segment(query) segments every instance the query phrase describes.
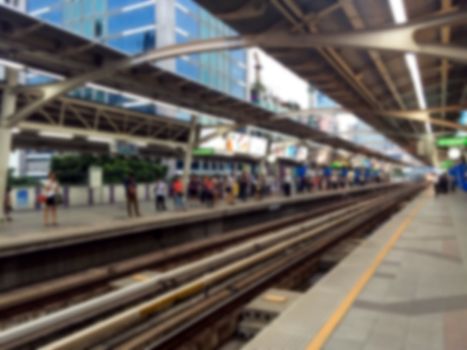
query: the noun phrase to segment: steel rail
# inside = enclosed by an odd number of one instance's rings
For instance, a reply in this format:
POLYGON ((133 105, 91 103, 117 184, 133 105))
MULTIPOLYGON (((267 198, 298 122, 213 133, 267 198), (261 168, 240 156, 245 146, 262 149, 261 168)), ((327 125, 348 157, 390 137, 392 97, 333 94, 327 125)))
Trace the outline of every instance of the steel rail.
POLYGON ((252 240, 213 256, 207 257, 194 263, 163 273, 142 283, 124 288, 98 297, 46 316, 4 331, 0 335, 0 347, 5 350, 26 344, 78 323, 132 302, 153 293, 162 291, 175 282, 203 272, 234 260, 239 259, 255 252, 259 249, 270 246, 296 233, 328 221, 332 221, 345 213, 353 212, 367 202, 363 202, 349 209, 342 209, 328 215, 308 221, 296 227, 289 228, 252 240))
POLYGON ((216 270, 208 273, 173 290, 109 318, 41 348, 45 350, 68 350, 79 349, 97 344, 104 339, 127 328, 176 303, 204 290, 229 277, 268 259, 298 244, 317 236, 323 232, 346 222, 356 215, 363 214, 378 203, 384 202, 386 198, 377 198, 361 204, 336 216, 332 219, 328 219, 318 226, 313 225, 312 229, 302 226, 297 235, 262 250, 254 254, 216 270))
POLYGON ((418 190, 414 190, 396 197, 392 196, 390 200, 385 200, 381 206, 372 208, 364 213, 316 240, 311 244, 299 246, 303 250, 290 253, 286 252, 282 257, 284 262, 276 264, 279 258, 269 260, 265 268, 247 275, 240 281, 209 294, 205 299, 192 305, 181 304, 186 306, 178 315, 171 317, 162 323, 148 328, 139 334, 134 334, 125 341, 112 345, 112 349, 119 350, 125 350, 146 348, 157 349, 170 349, 178 347, 182 343, 186 343, 191 339, 188 337, 204 325, 210 326, 212 321, 216 319, 216 315, 225 315, 244 301, 250 299, 259 290, 268 286, 267 279, 280 280, 285 272, 290 270, 290 266, 295 266, 301 262, 312 259, 324 251, 335 242, 340 240, 350 233, 366 224, 368 220, 376 220, 389 211, 401 200, 413 196, 418 190), (264 276, 270 270, 269 276, 264 276), (304 254, 300 258, 298 254, 304 254))
MULTIPOLYGON (((133 258, 98 267, 94 267, 82 272, 76 273, 17 289, 4 293, 0 293, 0 313, 13 312, 17 315, 18 308, 35 304, 42 300, 78 289, 81 290, 85 287, 126 275, 156 264, 160 264, 183 257, 184 258, 209 249, 214 249, 220 246, 225 246, 260 235, 268 230, 283 228, 291 223, 296 223, 305 219, 314 217, 327 211, 339 209, 349 204, 352 199, 343 199, 320 208, 313 209, 309 212, 296 214, 256 225, 252 227, 227 232, 222 235, 183 244, 154 253, 149 253, 133 258)), ((363 199, 379 194, 372 193, 368 195, 364 195, 363 199)))

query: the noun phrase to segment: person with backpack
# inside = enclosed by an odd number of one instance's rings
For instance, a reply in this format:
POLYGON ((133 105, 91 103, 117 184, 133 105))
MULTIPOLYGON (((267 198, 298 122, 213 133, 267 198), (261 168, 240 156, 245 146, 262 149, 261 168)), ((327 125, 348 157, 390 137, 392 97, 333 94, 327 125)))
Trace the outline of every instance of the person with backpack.
POLYGON ((137 218, 141 216, 139 209, 139 206, 137 190, 137 183, 134 174, 130 173, 124 183, 126 197, 127 207, 127 212, 130 219, 134 214, 137 218))

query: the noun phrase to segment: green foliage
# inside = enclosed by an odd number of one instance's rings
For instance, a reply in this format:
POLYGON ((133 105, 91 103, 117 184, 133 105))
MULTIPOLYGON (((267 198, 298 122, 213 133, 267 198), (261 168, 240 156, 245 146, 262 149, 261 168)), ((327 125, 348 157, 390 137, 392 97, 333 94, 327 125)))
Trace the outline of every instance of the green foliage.
POLYGON ((164 165, 137 158, 114 157, 106 156, 97 157, 90 155, 67 155, 65 156, 56 156, 52 159, 51 168, 57 175, 59 181, 63 184, 86 184, 88 177, 88 169, 92 166, 100 166, 103 170, 103 181, 107 184, 112 184, 121 183, 130 172, 134 174, 138 182, 149 182, 154 181, 160 177, 166 177, 167 169, 164 165))
POLYGON ((13 169, 9 169, 8 174, 8 181, 7 179, 8 186, 15 187, 35 186, 37 184, 37 180, 33 178, 29 177, 14 177, 13 174, 13 169))

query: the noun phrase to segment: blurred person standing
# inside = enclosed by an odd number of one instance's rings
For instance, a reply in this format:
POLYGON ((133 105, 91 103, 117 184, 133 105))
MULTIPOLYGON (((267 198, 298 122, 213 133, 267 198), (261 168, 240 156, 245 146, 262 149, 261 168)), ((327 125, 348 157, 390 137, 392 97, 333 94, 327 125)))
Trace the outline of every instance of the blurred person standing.
POLYGON ((231 205, 235 204, 235 197, 236 199, 235 190, 236 185, 235 182, 236 182, 234 177, 232 176, 228 176, 225 182, 225 192, 226 196, 225 197, 226 203, 231 205))
POLYGON ((181 178, 178 175, 174 180, 172 184, 172 191, 174 200, 175 208, 175 209, 180 210, 186 210, 186 204, 185 206, 183 195, 184 197, 184 185, 181 178))
POLYGON ((11 198, 11 190, 12 190, 10 186, 7 186, 4 197, 3 204, 3 208, 4 216, 6 221, 10 222, 13 220, 11 214, 12 210, 13 210, 11 198))
POLYGON ((52 219, 51 225, 58 225, 57 218, 57 207, 60 201, 59 194, 59 190, 60 190, 58 181, 54 172, 49 172, 48 179, 44 182, 42 190, 41 202, 43 202, 44 206, 44 212, 43 221, 46 226, 49 224, 49 213, 52 219))
POLYGON ((155 185, 154 191, 155 195, 155 201, 156 211, 165 211, 167 210, 166 205, 166 198, 168 194, 168 190, 166 182, 162 179, 158 179, 155 185))
POLYGON ((248 190, 249 184, 248 177, 246 173, 247 172, 243 172, 240 177, 239 182, 239 197, 242 201, 246 201, 248 196, 248 190))
POLYGON ((137 190, 137 183, 135 177, 133 173, 129 173, 128 177, 125 179, 124 184, 126 197, 127 209, 128 216, 131 218, 134 214, 137 218, 141 216, 139 209, 138 195, 137 190))

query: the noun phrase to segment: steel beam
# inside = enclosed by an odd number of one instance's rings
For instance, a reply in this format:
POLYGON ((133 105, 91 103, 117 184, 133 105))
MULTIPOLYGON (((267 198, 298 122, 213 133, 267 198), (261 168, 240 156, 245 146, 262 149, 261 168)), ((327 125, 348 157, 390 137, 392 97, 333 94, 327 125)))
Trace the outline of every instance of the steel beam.
POLYGON ((170 141, 127 134, 118 134, 110 132, 99 131, 66 126, 66 127, 50 125, 36 122, 22 122, 17 125, 17 128, 21 131, 31 131, 38 132, 43 131, 56 133, 70 134, 80 137, 93 137, 114 140, 121 140, 133 143, 145 143, 149 145, 157 146, 174 150, 184 151, 187 147, 186 143, 174 141, 170 141))
POLYGON ((256 41, 258 45, 269 48, 318 48, 329 47, 340 48, 345 47, 359 49, 399 52, 409 52, 441 58, 449 59, 463 63, 467 63, 467 48, 453 45, 420 43, 416 41, 415 34, 421 30, 435 28, 467 22, 467 9, 460 9, 456 12, 413 21, 402 25, 394 25, 379 29, 367 30, 359 30, 351 32, 344 32, 328 34, 309 34, 291 33, 280 30, 271 31, 257 36, 256 41))
POLYGON ((133 67, 147 63, 179 56, 189 54, 239 48, 249 46, 253 44, 252 38, 244 37, 224 37, 219 38, 195 41, 182 44, 173 45, 153 50, 131 57, 109 63, 100 68, 97 68, 80 75, 61 81, 57 83, 49 84, 39 87, 35 85, 34 89, 39 89, 41 93, 41 97, 36 100, 15 113, 7 117, 8 124, 12 126, 26 118, 52 100, 70 91, 91 81, 95 81, 103 79, 119 71, 127 70, 133 67))
POLYGON ((430 121, 432 124, 452 129, 467 131, 467 126, 441 119, 429 117, 432 114, 461 111, 467 107, 467 105, 454 105, 442 107, 436 107, 423 110, 375 110, 361 109, 352 111, 344 108, 314 108, 288 112, 279 114, 277 119, 284 119, 311 115, 343 113, 365 113, 369 114, 369 113, 392 118, 404 119, 423 123, 430 121))
MULTIPOLYGON (((380 75, 383 79, 387 87, 400 108, 402 109, 406 109, 405 103, 402 99, 394 82, 388 71, 388 70, 381 57, 379 52, 371 51, 370 50, 369 55, 380 75)), ((361 17, 352 0, 340 0, 338 3, 341 5, 350 22, 351 22, 354 29, 359 30, 365 30, 365 25, 361 17)))
POLYGON ((12 133, 6 121, 7 116, 15 112, 17 96, 11 88, 18 84, 18 71, 11 69, 6 69, 6 76, 7 88, 3 90, 0 119, 0 202, 2 206, 0 209, 0 221, 3 221, 4 217, 3 206, 3 202, 5 195, 8 178, 8 166, 11 149, 12 133))
POLYGON ((185 149, 184 156, 184 164, 183 172, 182 181, 184 188, 184 194, 185 204, 188 197, 188 193, 189 181, 191 173, 191 169, 193 156, 193 150, 196 146, 196 142, 198 127, 198 118, 194 115, 192 115, 190 123, 190 131, 189 136, 188 143, 185 149))
POLYGON ((267 2, 247 2, 245 5, 233 11, 220 14, 216 16, 222 20, 241 20, 259 17, 263 15, 267 9, 267 2))
MULTIPOLYGON (((234 123, 236 124, 226 125, 220 125, 213 128, 212 129, 214 129, 213 132, 205 136, 199 140, 198 144, 200 145, 214 139, 219 136, 222 136, 229 132, 245 126, 246 125, 234 123)), ((207 129, 211 129, 212 128, 205 128, 207 129)))
MULTIPOLYGON (((441 64, 441 105, 442 107, 446 106, 447 96, 448 77, 449 73, 449 65, 447 59, 442 59, 441 64)), ((450 27, 446 26, 441 28, 441 40, 443 44, 448 44, 450 40, 450 27)), ((451 0, 442 0, 441 7, 441 11, 447 11, 451 8, 452 4, 451 0)), ((446 118, 446 115, 443 111, 442 118, 446 118)))

